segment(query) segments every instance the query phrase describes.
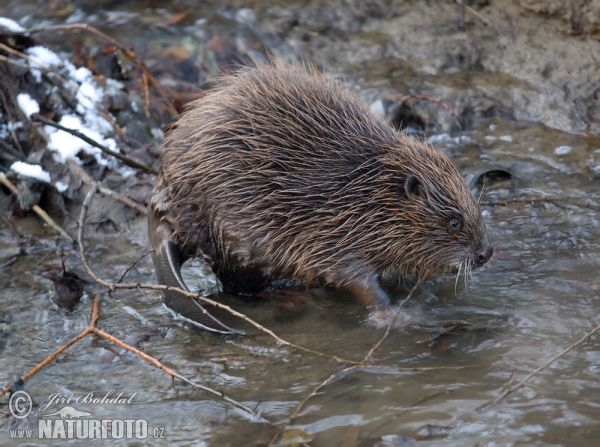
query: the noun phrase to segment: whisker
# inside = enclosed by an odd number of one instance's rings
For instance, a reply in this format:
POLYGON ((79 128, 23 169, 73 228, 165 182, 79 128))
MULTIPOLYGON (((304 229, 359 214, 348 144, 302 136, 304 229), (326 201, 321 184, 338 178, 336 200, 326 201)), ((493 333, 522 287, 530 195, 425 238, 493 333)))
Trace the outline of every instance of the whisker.
POLYGON ((459 265, 458 271, 456 276, 455 285, 455 295, 457 295, 457 286, 460 275, 462 269, 463 263, 465 261, 461 261, 459 265))
POLYGON ((483 193, 485 186, 485 182, 486 176, 484 172, 483 177, 482 186, 478 200, 478 204, 480 204, 483 193))

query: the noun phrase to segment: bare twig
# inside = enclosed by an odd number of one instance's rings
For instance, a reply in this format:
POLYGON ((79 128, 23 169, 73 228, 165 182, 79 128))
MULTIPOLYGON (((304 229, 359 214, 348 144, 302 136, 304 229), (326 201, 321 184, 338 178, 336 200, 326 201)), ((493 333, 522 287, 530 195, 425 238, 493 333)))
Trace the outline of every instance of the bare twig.
POLYGON ((97 182, 78 164, 73 159, 68 159, 67 162, 69 169, 83 181, 87 185, 91 188, 96 189, 101 193, 110 197, 136 210, 145 216, 147 213, 146 207, 139 203, 123 195, 101 185, 97 182))
MULTIPOLYGON (((381 338, 368 352, 360 363, 345 368, 332 374, 326 379, 314 388, 297 406, 294 411, 290 416, 285 426, 289 426, 299 415, 306 402, 316 395, 323 388, 331 383, 340 379, 353 372, 369 368, 373 368, 373 366, 366 364, 375 351, 380 347, 389 334, 391 328, 395 322, 400 310, 405 303, 409 300, 413 293, 420 284, 418 281, 413 287, 406 298, 402 301, 399 304, 394 315, 392 322, 388 325, 384 334, 381 338)), ((273 436, 268 445, 271 446, 280 439, 283 433, 283 430, 281 430, 273 436)), ((375 368, 391 369, 392 368, 380 367, 375 368)))
POLYGON ((370 430, 364 437, 369 438, 374 432, 379 430, 389 424, 397 418, 404 414, 415 407, 427 401, 440 395, 449 393, 455 390, 452 389, 443 389, 439 390, 436 390, 418 399, 417 401, 393 415, 387 420, 370 430))
POLYGON ((89 144, 99 149, 105 153, 118 159, 128 166, 146 171, 150 173, 157 174, 158 172, 153 168, 148 166, 137 160, 110 149, 98 143, 94 140, 88 137, 79 131, 65 127, 36 113, 33 113, 30 118, 34 121, 40 122, 51 126, 75 136, 89 144))
POLYGON ((375 351, 378 349, 388 336, 399 314, 401 309, 404 305, 411 297, 413 293, 420 284, 418 281, 413 287, 405 299, 401 301, 398 305, 394 314, 393 320, 388 324, 385 332, 381 338, 368 352, 363 359, 361 363, 367 363, 375 351))
POLYGON ((108 340, 122 348, 132 353, 158 368, 174 378, 176 378, 196 388, 217 396, 228 402, 238 408, 239 408, 252 417, 256 416, 255 412, 248 407, 230 398, 221 391, 218 391, 193 381, 181 374, 173 370, 165 365, 157 359, 127 344, 107 333, 97 328, 93 330, 94 334, 102 337, 108 340))
MULTIPOLYGON (((28 373, 21 377, 21 381, 24 382, 28 380, 42 369, 49 364, 65 351, 71 346, 88 335, 94 331, 89 327, 71 340, 66 344, 50 355, 44 360, 31 369, 28 373)), ((11 385, 8 386, 1 390, 0 391, 0 397, 2 396, 11 390, 11 385)))
POLYGON ((155 250, 152 249, 148 250, 143 254, 138 257, 135 261, 128 266, 122 275, 117 282, 117 283, 121 283, 130 270, 131 271, 139 261, 149 254, 155 252, 153 251, 155 250))
MULTIPOLYGON (((56 231, 61 235, 76 244, 76 240, 53 220, 38 204, 32 206, 32 210, 49 225, 56 231)), ((1 183, 10 190, 13 195, 18 196, 18 191, 16 187, 7 179, 3 173, 0 173, 0 183, 1 183)))
POLYGON ((561 352, 553 357, 548 361, 529 374, 523 379, 515 385, 511 387, 507 387, 501 394, 491 401, 477 408, 475 411, 480 412, 487 410, 512 393, 523 387, 530 379, 575 348, 586 342, 593 334, 600 330, 600 324, 593 329, 585 334, 581 339, 569 346, 561 352))
POLYGON ((144 100, 145 106, 144 104, 145 113, 148 118, 150 118, 150 95, 148 87, 148 76, 146 72, 142 72, 142 83, 143 83, 145 102, 144 100))
MULTIPOLYGON (((176 378, 196 388, 217 396, 248 414, 252 418, 256 417, 256 413, 248 407, 225 395, 222 391, 218 391, 193 381, 168 367, 157 359, 125 343, 119 339, 97 328, 99 313, 100 299, 99 295, 95 295, 90 323, 89 327, 34 367, 28 373, 21 377, 21 382, 25 382, 42 369, 53 361, 75 343, 92 333, 107 340, 132 353, 166 373, 175 379, 176 378)), ((11 385, 9 385, 0 391, 0 398, 11 390, 11 385)))
POLYGON ((465 4, 464 0, 456 0, 456 2, 460 4, 463 9, 462 17, 462 21, 464 21, 464 8, 489 26, 495 28, 489 20, 484 17, 479 13, 471 7, 465 4))
MULTIPOLYGON (((404 371, 419 372, 433 370, 459 370, 482 365, 470 365, 451 367, 424 367, 402 368, 357 364, 345 368, 332 374, 326 379, 314 388, 309 395, 304 398, 298 405, 290 416, 284 427, 291 425, 294 420, 299 417, 302 409, 307 402, 321 391, 324 387, 357 371, 362 371, 367 370, 371 371, 374 369, 386 371, 404 371)), ((267 445, 270 446, 279 440, 283 433, 283 429, 275 434, 267 445)))

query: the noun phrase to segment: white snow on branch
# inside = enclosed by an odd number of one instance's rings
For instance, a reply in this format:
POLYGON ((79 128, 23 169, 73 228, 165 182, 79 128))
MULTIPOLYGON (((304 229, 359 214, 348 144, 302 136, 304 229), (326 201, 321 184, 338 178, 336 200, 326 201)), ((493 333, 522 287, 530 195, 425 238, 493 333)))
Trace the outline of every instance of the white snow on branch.
POLYGON ((11 170, 22 176, 34 178, 41 181, 46 183, 50 183, 50 176, 48 172, 44 171, 40 165, 34 165, 18 161, 11 165, 11 170))
POLYGON ((34 99, 27 93, 19 93, 17 96, 17 102, 19 106, 23 112, 27 117, 34 113, 39 113, 40 109, 38 102, 34 99))

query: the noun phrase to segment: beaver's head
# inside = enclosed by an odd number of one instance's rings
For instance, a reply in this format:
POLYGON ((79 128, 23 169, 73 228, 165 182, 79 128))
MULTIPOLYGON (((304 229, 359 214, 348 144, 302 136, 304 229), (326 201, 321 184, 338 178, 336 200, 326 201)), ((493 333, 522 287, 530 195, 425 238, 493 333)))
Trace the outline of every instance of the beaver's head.
POLYGON ((391 157, 388 164, 389 173, 388 181, 396 181, 396 190, 399 194, 396 212, 398 219, 398 236, 393 244, 400 268, 400 273, 415 274, 420 277, 427 277, 434 274, 462 272, 466 275, 472 270, 485 264, 491 257, 493 250, 486 237, 486 230, 479 205, 471 193, 465 181, 448 158, 440 151, 418 141, 412 141, 391 157))

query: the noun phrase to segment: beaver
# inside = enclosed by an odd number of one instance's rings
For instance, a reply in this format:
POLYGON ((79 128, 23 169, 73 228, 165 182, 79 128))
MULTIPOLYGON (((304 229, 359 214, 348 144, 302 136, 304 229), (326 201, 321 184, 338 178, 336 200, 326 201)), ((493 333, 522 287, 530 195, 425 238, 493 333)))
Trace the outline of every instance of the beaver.
MULTIPOLYGON (((254 295, 282 280, 302 280, 307 286, 319 282, 349 291, 363 306, 387 306, 391 300, 380 284, 382 275, 428 277, 435 274, 466 273, 486 263, 492 254, 480 208, 462 177, 445 154, 423 142, 406 137, 372 114, 366 105, 336 82, 328 81, 316 68, 281 62, 272 62, 252 68, 245 67, 223 77, 217 87, 191 105, 165 139, 160 171, 149 204, 149 238, 159 284, 186 288, 180 274, 181 264, 190 258, 205 257, 227 293, 254 295)), ((197 301, 170 290, 163 294, 166 306, 202 328, 222 333, 237 333, 202 308, 197 301)))

